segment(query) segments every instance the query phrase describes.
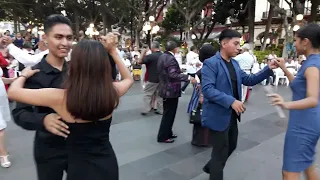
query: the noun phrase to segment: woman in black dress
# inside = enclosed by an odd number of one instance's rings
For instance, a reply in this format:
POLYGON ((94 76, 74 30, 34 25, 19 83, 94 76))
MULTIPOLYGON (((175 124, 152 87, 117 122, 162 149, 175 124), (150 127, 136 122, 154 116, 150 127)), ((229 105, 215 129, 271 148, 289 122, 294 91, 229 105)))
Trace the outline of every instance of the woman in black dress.
MULTIPOLYGON (((194 123, 193 126, 193 137, 191 143, 192 145, 197 146, 209 146, 210 143, 209 138, 209 132, 207 128, 202 127, 201 123, 194 123)), ((211 44, 205 44, 200 48, 199 53, 199 60, 203 63, 205 60, 210 58, 216 54, 216 50, 214 48, 211 44)), ((192 104, 196 103, 196 108, 199 108, 200 110, 203 100, 203 96, 201 92, 199 93, 194 93, 196 92, 192 93, 196 96, 200 96, 198 97, 193 97, 192 100, 196 100, 198 102, 190 102, 190 104, 192 104)), ((200 80, 201 83, 201 69, 196 73, 200 80)), ((197 90, 195 88, 195 92, 196 91, 200 91, 202 89, 199 87, 197 87, 197 90)))
POLYGON ((27 78, 35 74, 38 70, 32 70, 29 67, 22 71, 21 76, 13 83, 8 92, 9 98, 20 102, 37 106, 49 107, 59 114, 69 127, 68 129, 70 133, 66 138, 68 157, 68 163, 67 180, 119 180, 117 160, 109 140, 109 131, 112 118, 112 114, 119 102, 119 97, 126 93, 133 83, 133 81, 128 70, 120 58, 116 49, 116 36, 109 33, 106 37, 102 37, 102 41, 86 40, 80 41, 73 49, 69 66, 69 75, 66 80, 64 89, 47 88, 43 89, 24 89, 23 86, 27 78), (111 68, 109 60, 109 54, 113 58, 119 70, 123 80, 119 82, 113 82, 111 68))

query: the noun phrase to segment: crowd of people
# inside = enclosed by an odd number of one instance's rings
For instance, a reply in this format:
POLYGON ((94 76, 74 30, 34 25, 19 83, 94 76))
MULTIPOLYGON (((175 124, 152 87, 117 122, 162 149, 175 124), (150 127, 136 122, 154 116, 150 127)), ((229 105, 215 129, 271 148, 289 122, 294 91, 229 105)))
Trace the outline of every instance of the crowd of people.
MULTIPOLYGON (((318 121, 320 114, 319 96, 320 72, 320 26, 315 24, 307 25, 296 32, 295 47, 302 60, 299 64, 277 57, 273 54, 269 55, 264 63, 259 65, 248 44, 240 47, 240 32, 228 29, 222 31, 219 37, 220 49, 215 49, 209 44, 205 44, 199 49, 192 46, 186 57, 186 63, 184 67, 176 57, 179 52, 179 45, 172 40, 165 43, 163 53, 160 43, 154 42, 140 52, 137 46, 130 52, 118 45, 117 36, 111 33, 96 40, 82 40, 74 45, 72 26, 69 19, 61 15, 50 15, 44 24, 45 34, 41 40, 45 47, 40 53, 33 55, 21 49, 13 42, 21 39, 8 36, 1 37, 1 67, 9 66, 10 57, 22 66, 18 73, 3 78, 0 82, 0 161, 2 167, 11 167, 4 141, 4 133, 12 114, 15 123, 24 129, 36 131, 34 143, 34 157, 39 180, 61 180, 65 171, 69 180, 101 180, 105 179, 119 180, 119 173, 116 155, 109 140, 109 135, 113 112, 119 104, 119 98, 127 93, 134 82, 133 65, 142 71, 139 75, 144 91, 144 106, 141 115, 146 116, 151 111, 162 116, 157 138, 158 143, 173 143, 178 136, 172 130, 180 98, 189 84, 193 85, 193 93, 187 111, 190 115, 190 123, 194 124, 192 144, 198 146, 212 146, 211 158, 203 168, 204 172, 210 174, 210 180, 224 180, 223 170, 228 159, 237 146, 238 134, 238 123, 246 109, 244 102, 247 90, 246 86, 253 86, 273 77, 276 69, 281 69, 290 82, 293 95, 292 101, 286 103, 279 94, 269 94, 273 105, 290 111, 289 124, 285 139, 283 163, 283 180, 298 180, 301 172, 305 173, 308 180, 318 180, 313 163, 315 158, 315 150, 320 134, 320 125, 318 121), (16 107, 10 112, 8 99, 17 102, 16 107), (7 93, 5 84, 11 84, 7 93), (290 69, 294 68, 296 72, 292 73, 290 69)), ((1 77, 4 70, 0 70, 1 77)))

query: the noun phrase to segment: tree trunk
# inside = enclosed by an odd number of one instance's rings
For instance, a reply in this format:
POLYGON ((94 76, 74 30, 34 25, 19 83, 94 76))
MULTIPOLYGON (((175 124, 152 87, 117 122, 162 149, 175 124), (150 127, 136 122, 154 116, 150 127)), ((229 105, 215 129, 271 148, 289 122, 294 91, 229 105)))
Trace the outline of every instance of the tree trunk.
POLYGON ((103 34, 106 35, 107 33, 108 26, 107 21, 107 17, 105 13, 102 14, 103 28, 103 34))
POLYGON ((138 30, 136 30, 135 33, 135 46, 140 47, 140 34, 138 30))
POLYGON ((112 32, 112 27, 110 23, 107 23, 107 28, 108 32, 112 32))
POLYGON ((74 18, 75 22, 75 34, 77 38, 79 38, 80 24, 79 17, 79 15, 80 17, 79 12, 77 8, 74 8, 74 16, 75 20, 74 18))
POLYGON ((264 38, 263 43, 261 47, 261 51, 264 51, 266 48, 267 37, 268 37, 272 21, 272 19, 274 12, 274 6, 272 5, 271 4, 269 10, 268 15, 268 19, 266 27, 264 34, 264 38))
MULTIPOLYGON (((144 17, 148 20, 150 15, 152 15, 148 13, 149 11, 150 5, 150 1, 148 0, 144 0, 146 1, 145 4, 145 9, 146 15, 145 13, 146 17, 144 17)), ((151 30, 149 30, 146 34, 146 42, 149 47, 151 47, 151 30)))
POLYGON ((311 13, 310 17, 309 22, 316 22, 317 18, 317 14, 318 8, 320 4, 319 0, 311 0, 312 5, 311 8, 311 13))
POLYGON ((184 30, 180 29, 180 41, 184 40, 183 39, 183 31, 184 30))
POLYGON ((192 30, 190 30, 190 27, 192 27, 191 24, 191 18, 186 18, 187 20, 186 24, 187 22, 187 27, 186 36, 185 36, 188 47, 191 48, 193 45, 192 34, 192 30))
POLYGON ((248 20, 249 36, 249 43, 252 48, 254 47, 254 42, 255 38, 254 34, 255 26, 255 0, 251 0, 247 3, 249 3, 248 20))
POLYGON ((283 49, 282 56, 283 58, 287 58, 288 56, 288 52, 286 48, 287 48, 287 44, 288 44, 292 42, 290 38, 291 37, 293 38, 293 34, 291 35, 291 30, 289 30, 289 26, 287 14, 285 12, 282 16, 284 20, 283 26, 285 31, 285 41, 283 49))
POLYGON ((18 31, 18 26, 20 26, 18 19, 15 15, 14 17, 14 33, 17 33, 18 31))

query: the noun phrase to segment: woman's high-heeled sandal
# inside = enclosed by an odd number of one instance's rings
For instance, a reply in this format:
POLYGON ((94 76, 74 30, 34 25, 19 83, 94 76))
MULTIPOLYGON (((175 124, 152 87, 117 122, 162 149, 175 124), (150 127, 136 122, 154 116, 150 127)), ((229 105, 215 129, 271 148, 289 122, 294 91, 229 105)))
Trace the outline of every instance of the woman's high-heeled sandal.
POLYGON ((9 168, 11 166, 11 162, 10 162, 8 157, 10 156, 8 155, 4 156, 0 156, 0 160, 1 164, 0 165, 4 168, 9 168))

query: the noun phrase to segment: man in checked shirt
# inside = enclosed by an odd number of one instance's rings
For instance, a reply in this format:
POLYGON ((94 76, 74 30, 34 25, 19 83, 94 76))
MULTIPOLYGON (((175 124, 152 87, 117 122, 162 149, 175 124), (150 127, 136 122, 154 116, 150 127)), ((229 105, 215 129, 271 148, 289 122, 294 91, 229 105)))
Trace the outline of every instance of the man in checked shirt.
MULTIPOLYGON (((249 44, 244 44, 242 47, 242 54, 240 54, 233 59, 237 60, 240 66, 240 68, 248 74, 250 74, 254 63, 257 61, 256 56, 254 56, 251 52, 250 54, 250 49, 251 49, 249 44)), ((246 98, 248 87, 243 85, 242 86, 242 102, 244 102, 246 98)))

